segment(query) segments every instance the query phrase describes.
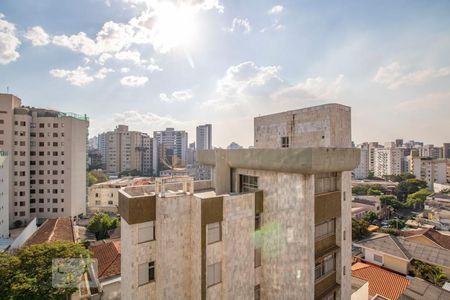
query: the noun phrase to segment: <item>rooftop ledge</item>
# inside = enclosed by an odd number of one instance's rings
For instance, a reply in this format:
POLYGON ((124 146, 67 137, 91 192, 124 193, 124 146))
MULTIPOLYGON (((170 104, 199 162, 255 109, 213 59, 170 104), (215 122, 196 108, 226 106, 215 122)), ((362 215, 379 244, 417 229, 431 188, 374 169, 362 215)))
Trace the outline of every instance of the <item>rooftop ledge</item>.
POLYGON ((267 149, 226 149, 202 150, 198 152, 198 160, 201 164, 214 166, 218 163, 227 165, 231 168, 238 168, 284 172, 290 173, 313 174, 329 172, 350 171, 354 169, 359 163, 360 159, 360 150, 356 148, 332 148, 319 147, 315 148, 289 148, 267 149))

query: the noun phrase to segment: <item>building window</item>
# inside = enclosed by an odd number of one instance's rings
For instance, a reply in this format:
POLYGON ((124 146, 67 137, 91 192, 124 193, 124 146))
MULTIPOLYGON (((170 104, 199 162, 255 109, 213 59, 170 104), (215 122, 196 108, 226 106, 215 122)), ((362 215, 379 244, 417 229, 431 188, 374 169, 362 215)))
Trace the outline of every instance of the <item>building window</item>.
POLYGON ((257 230, 261 229, 261 213, 256 213, 255 216, 255 230, 257 230))
POLYGON ((281 137, 281 147, 284 148, 288 148, 289 146, 289 137, 281 137))
POLYGON ((220 223, 221 222, 216 222, 218 223, 214 223, 208 224, 206 225, 207 235, 207 243, 210 244, 217 242, 221 240, 220 223))
POLYGON ((241 175, 240 176, 240 192, 254 192, 258 190, 258 177, 253 176, 241 175))
POLYGON ((256 248, 258 249, 255 249, 254 253, 255 259, 254 257, 255 268, 261 266, 261 248, 256 248))
POLYGON ((139 285, 143 285, 155 280, 155 262, 153 261, 154 262, 143 263, 145 264, 140 264, 138 267, 138 283, 139 285))
POLYGON ((138 225, 138 243, 145 243, 143 242, 153 241, 155 238, 155 230, 154 223, 155 222, 152 221, 148 222, 142 223, 138 225))
POLYGON ((315 192, 316 194, 320 193, 331 192, 337 191, 337 173, 333 172, 334 173, 325 173, 315 174, 314 178, 315 182, 315 192))
POLYGON ((373 257, 375 262, 380 263, 378 264, 383 264, 383 257, 380 255, 374 254, 373 257))
POLYGON ((315 241, 320 240, 335 234, 335 219, 333 219, 317 225, 315 227, 315 241))
POLYGON ((326 276, 335 271, 336 260, 336 256, 335 253, 326 256, 318 260, 315 265, 315 280, 321 279, 322 278, 326 276))
POLYGON ((261 294, 260 285, 256 285, 254 289, 254 299, 256 300, 260 300, 261 298, 261 294))
POLYGON ((219 262, 208 266, 207 271, 207 285, 208 287, 212 286, 221 282, 221 262, 219 262))

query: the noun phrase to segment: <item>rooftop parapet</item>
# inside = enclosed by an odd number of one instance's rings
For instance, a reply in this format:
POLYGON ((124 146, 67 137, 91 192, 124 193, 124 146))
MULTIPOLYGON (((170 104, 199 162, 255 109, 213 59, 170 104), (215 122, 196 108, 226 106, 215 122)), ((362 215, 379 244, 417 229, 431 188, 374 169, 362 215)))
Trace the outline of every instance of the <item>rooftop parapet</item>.
POLYGON ((349 171, 354 169, 359 164, 360 156, 360 150, 356 148, 294 148, 272 149, 257 149, 228 149, 202 150, 198 152, 198 161, 202 164, 215 166, 219 161, 223 161, 229 168, 240 168, 256 170, 264 170, 290 173, 313 174, 329 172, 349 171))

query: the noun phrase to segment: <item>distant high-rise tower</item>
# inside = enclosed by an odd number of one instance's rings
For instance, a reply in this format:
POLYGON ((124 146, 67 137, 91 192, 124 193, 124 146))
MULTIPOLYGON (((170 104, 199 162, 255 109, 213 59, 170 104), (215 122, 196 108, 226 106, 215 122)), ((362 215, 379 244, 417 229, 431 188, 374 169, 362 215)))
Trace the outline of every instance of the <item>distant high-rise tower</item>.
POLYGON ((196 131, 196 144, 197 150, 207 150, 212 149, 212 125, 210 124, 207 124, 203 125, 197 126, 196 131))
POLYGON ((154 131, 154 139, 157 144, 158 172, 168 169, 170 167, 166 165, 175 163, 178 166, 182 166, 186 164, 187 160, 187 155, 188 135, 186 131, 182 131, 174 130, 174 128, 167 128, 163 131, 154 131))

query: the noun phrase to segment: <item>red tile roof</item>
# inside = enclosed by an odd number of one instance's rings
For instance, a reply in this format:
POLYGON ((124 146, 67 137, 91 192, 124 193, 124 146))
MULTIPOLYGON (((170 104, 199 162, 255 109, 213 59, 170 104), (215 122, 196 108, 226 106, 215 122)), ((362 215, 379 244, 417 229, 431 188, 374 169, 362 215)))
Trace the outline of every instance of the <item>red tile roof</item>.
POLYGON ((363 279, 369 282, 369 295, 373 296, 380 295, 387 298, 391 300, 395 300, 399 298, 409 284, 409 280, 405 277, 389 271, 377 266, 358 262, 352 266, 352 275, 358 278, 363 279))
POLYGON ((73 224, 71 218, 58 218, 56 219, 47 219, 33 234, 25 243, 24 246, 28 246, 32 245, 45 243, 57 241, 61 241, 74 242, 73 224))
POLYGON ((98 259, 98 278, 100 279, 118 275, 122 274, 121 273, 121 245, 120 240, 115 240, 91 247, 90 249, 93 254, 93 258, 98 259))

